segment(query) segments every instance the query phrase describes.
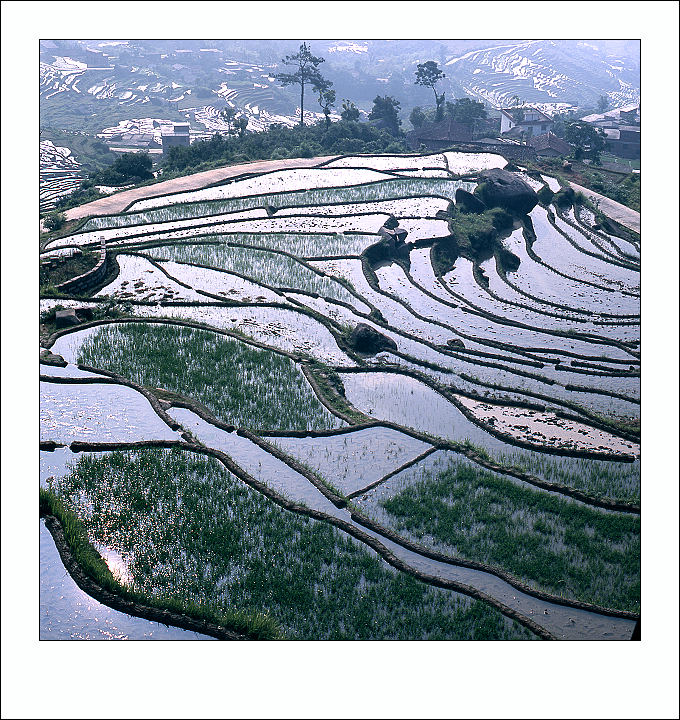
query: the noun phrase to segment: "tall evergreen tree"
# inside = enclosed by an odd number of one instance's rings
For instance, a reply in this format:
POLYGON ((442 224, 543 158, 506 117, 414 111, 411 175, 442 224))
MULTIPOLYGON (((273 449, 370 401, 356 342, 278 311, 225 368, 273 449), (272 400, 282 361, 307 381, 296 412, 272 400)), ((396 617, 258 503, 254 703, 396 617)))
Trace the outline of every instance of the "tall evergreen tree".
POLYGON ((300 47, 299 52, 292 55, 288 55, 282 60, 283 64, 296 67, 296 71, 292 73, 277 73, 273 77, 284 86, 295 85, 300 85, 300 125, 304 126, 304 104, 305 86, 310 85, 328 90, 333 83, 323 78, 317 66, 324 62, 323 58, 313 56, 308 45, 304 42, 300 47))

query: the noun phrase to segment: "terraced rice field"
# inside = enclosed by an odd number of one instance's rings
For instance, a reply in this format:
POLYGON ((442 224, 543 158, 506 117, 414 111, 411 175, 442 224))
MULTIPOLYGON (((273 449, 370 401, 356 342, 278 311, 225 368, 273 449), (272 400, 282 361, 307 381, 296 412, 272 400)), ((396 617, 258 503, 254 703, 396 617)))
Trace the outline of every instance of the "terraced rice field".
MULTIPOLYGON (((341 157, 321 166, 250 175, 216 187, 138 201, 122 215, 92 218, 76 234, 48 243, 45 252, 106 242, 108 275, 77 298, 41 300, 41 310, 90 307, 94 320, 58 331, 42 342, 67 365, 41 364, 41 463, 49 502, 59 504, 105 561, 100 580, 148 605, 216 619, 226 628, 253 636, 308 639, 630 639, 640 611, 640 243, 595 231, 589 210, 539 206, 507 230, 501 242, 520 262, 511 270, 497 248, 492 256, 462 254, 442 268, 432 247, 449 239, 457 189, 474 190, 480 170, 507 164, 498 154, 437 153, 432 155, 341 157), (379 255, 385 224, 407 231, 405 247, 379 255), (369 350, 354 341, 360 323, 382 336, 383 346, 369 350)), ((63 607, 59 610, 68 620, 61 630, 44 621, 43 636, 99 637, 90 617, 63 607)), ((530 182, 554 187, 554 177, 530 182)))
POLYGON ((77 189, 85 177, 80 165, 71 152, 69 148, 56 146, 49 140, 40 141, 40 168, 39 195, 41 212, 54 209, 56 203, 77 189))

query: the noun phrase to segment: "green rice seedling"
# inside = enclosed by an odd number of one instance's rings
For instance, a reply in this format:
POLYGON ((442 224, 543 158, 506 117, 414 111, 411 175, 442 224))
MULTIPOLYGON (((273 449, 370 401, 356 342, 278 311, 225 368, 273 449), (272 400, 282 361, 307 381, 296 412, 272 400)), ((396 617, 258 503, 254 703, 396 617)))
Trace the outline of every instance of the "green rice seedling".
POLYGON ((140 604, 189 616, 195 619, 204 620, 256 639, 268 640, 282 638, 281 629, 270 616, 259 613, 245 613, 238 609, 228 608, 220 611, 200 601, 183 600, 175 596, 148 596, 120 582, 113 574, 104 560, 91 543, 85 525, 74 512, 66 507, 53 491, 40 488, 40 514, 56 516, 63 529, 66 541, 80 568, 101 587, 123 598, 140 604))
POLYGON ((440 472, 413 472, 411 479, 378 503, 384 512, 381 519, 412 538, 449 554, 489 564, 512 574, 539 589, 573 599, 590 602, 602 606, 634 611, 640 610, 640 517, 635 515, 603 511, 532 488, 481 468, 462 458, 455 458, 440 472))
POLYGON ((351 303, 357 300, 342 284, 331 278, 321 276, 291 256, 269 251, 222 244, 214 245, 194 245, 182 244, 155 248, 149 252, 155 259, 201 264, 241 274, 257 282, 277 287, 298 289, 351 303))
POLYGON ((456 189, 460 187, 471 191, 476 184, 470 182, 437 178, 399 178, 369 184, 336 188, 320 188, 288 193, 281 193, 180 204, 119 215, 91 218, 83 228, 85 231, 198 217, 245 210, 268 205, 278 208, 336 203, 365 202, 379 200, 395 199, 417 195, 441 195, 454 200, 456 189))
POLYGON ((131 323, 101 326, 83 342, 78 351, 78 362, 118 373, 142 385, 169 390, 197 400, 226 423, 258 430, 316 430, 337 428, 340 423, 319 401, 296 364, 287 357, 210 331, 171 325, 131 323))
POLYGON ((90 539, 115 550, 126 561, 131 591, 155 600, 175 597, 184 607, 193 603, 216 614, 240 613, 275 619, 288 637, 299 639, 522 639, 531 637, 528 632, 487 606, 446 590, 429 586, 390 568, 371 551, 326 523, 288 512, 237 480, 213 459, 176 449, 170 451, 154 449, 82 456, 72 472, 58 482, 58 497, 86 526, 90 539))

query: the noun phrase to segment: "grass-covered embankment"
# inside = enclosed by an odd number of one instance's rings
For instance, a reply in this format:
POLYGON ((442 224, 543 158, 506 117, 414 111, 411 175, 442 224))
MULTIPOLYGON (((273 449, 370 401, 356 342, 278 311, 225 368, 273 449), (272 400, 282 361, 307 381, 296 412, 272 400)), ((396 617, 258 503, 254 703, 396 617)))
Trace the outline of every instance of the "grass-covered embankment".
POLYGON ((488 606, 443 589, 432 587, 391 569, 367 549, 328 524, 282 510, 278 505, 235 479, 218 461, 179 450, 143 450, 82 456, 71 474, 59 480, 54 489, 65 507, 80 517, 91 539, 113 549, 126 559, 131 588, 145 598, 172 597, 183 603, 199 602, 219 615, 236 608, 247 615, 274 617, 288 637, 302 639, 517 639, 533 637, 529 632, 488 606))
POLYGON ((295 362, 286 356, 205 330, 165 324, 131 323, 101 326, 84 341, 78 352, 77 359, 79 363, 117 373, 143 386, 168 390, 188 397, 199 402, 226 423, 255 430, 323 430, 338 427, 338 421, 319 401, 295 362))
POLYGON ((603 607, 640 612, 640 517, 633 515, 604 512, 520 485, 461 460, 455 460, 442 472, 436 475, 428 473, 380 503, 398 531, 407 533, 419 542, 428 537, 434 542, 437 550, 499 568, 543 591, 603 607))

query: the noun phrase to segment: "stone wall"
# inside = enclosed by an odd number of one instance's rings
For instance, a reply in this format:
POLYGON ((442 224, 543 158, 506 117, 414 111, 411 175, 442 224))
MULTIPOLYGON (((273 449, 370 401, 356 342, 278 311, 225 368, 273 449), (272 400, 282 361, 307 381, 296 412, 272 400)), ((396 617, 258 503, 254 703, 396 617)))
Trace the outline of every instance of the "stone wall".
POLYGON ((101 239, 100 258, 95 267, 80 275, 64 282, 58 285, 57 289, 64 293, 75 294, 79 294, 87 291, 98 284, 106 274, 107 270, 107 253, 105 240, 101 239))

